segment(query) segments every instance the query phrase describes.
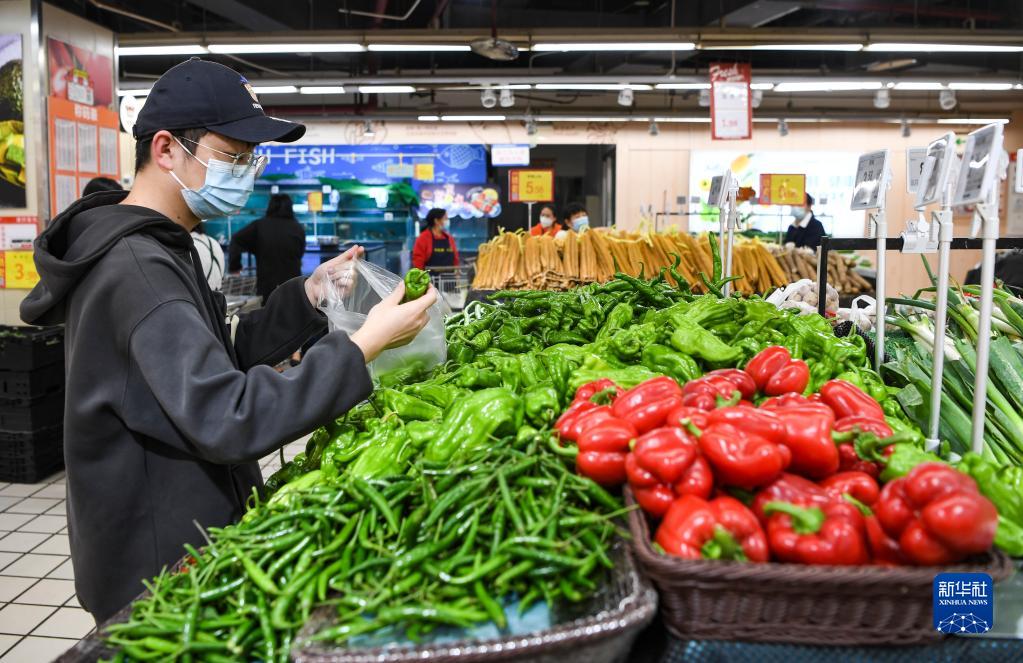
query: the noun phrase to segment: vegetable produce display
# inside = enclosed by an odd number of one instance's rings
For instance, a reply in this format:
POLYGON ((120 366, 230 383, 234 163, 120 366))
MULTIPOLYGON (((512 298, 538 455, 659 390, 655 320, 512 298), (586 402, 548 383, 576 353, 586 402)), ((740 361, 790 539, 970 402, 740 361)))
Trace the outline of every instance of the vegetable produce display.
MULTIPOLYGON (((828 255, 828 283, 836 288, 839 293, 847 295, 856 295, 874 290, 869 282, 856 271, 860 261, 855 256, 831 250, 828 255)), ((785 273, 786 282, 792 282, 804 279, 818 280, 818 262, 816 252, 810 249, 770 244, 770 251, 785 273)))
MULTIPOLYGON (((780 309, 758 297, 725 296, 716 239, 707 237, 709 262, 690 284, 677 253, 648 280, 643 267, 567 291, 503 290, 447 319, 448 362, 429 372, 417 364, 383 376, 371 399, 311 435, 304 451, 272 475, 238 524, 201 530, 206 544, 187 548, 184 561, 151 581, 126 622, 109 626, 101 635, 127 660, 284 660, 301 644, 296 635, 314 612, 328 610, 333 619, 311 639, 341 647, 357 647, 371 637, 422 642, 439 628, 508 627, 508 616, 537 603, 579 602, 597 593, 613 568, 611 549, 625 534, 619 519, 639 507, 658 523, 653 539, 665 554, 693 558, 821 564, 947 564, 987 550, 993 543, 1014 554, 1023 554, 1023 475, 968 453, 956 462, 924 451, 921 431, 903 411, 905 387, 887 387, 871 368, 862 337, 836 337, 827 319, 780 309), (638 507, 626 507, 617 490, 627 485, 638 507)), ((409 293, 422 284, 415 273, 405 283, 409 293)))

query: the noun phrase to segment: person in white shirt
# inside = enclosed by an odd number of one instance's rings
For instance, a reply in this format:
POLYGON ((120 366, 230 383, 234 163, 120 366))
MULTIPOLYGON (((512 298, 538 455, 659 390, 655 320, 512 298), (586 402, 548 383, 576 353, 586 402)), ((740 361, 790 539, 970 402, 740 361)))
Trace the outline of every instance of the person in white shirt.
POLYGON ((219 291, 222 287, 224 271, 224 252, 219 242, 205 233, 204 224, 200 223, 190 234, 200 259, 202 271, 212 291, 219 291))

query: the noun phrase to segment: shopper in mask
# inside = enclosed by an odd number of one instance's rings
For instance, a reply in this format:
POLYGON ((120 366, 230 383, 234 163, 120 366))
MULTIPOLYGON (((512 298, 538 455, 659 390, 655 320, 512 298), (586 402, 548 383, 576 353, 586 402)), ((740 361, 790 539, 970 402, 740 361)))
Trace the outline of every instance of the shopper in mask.
POLYGON ((545 205, 540 210, 539 223, 533 225, 530 230, 530 234, 534 236, 541 236, 545 235, 556 236, 562 229, 562 224, 555 222, 556 216, 553 206, 545 205))
POLYGON ((35 259, 41 281, 21 304, 21 318, 28 324, 65 325, 66 393, 64 439, 71 555, 79 601, 101 623, 142 591, 142 582, 181 558, 183 544, 203 545, 198 527, 223 527, 240 517, 254 488, 261 487, 259 459, 342 414, 372 394, 372 384, 365 364, 387 347, 407 343, 425 326, 436 292, 402 305, 402 286, 369 313, 363 327, 351 335, 333 331, 315 344, 302 364, 281 374, 272 368, 326 324, 315 307, 329 280, 345 281, 355 249, 320 266, 308 279, 295 278, 280 286, 261 309, 225 324, 225 298, 209 290, 189 231, 203 219, 234 213, 244 205, 266 160, 252 153, 258 142, 298 140, 306 127, 266 116, 246 78, 220 64, 192 59, 169 70, 155 83, 133 129, 136 140, 136 173, 133 191, 98 193, 70 205, 35 241, 35 259))
POLYGON ((428 270, 432 268, 449 268, 459 265, 459 259, 455 240, 449 231, 450 227, 450 220, 445 209, 435 208, 428 212, 425 221, 425 228, 419 235, 415 242, 412 253, 412 265, 417 268, 428 270))
POLYGON ((820 244, 822 238, 825 234, 824 226, 813 213, 812 208, 814 200, 808 192, 805 196, 805 207, 792 207, 792 213, 794 220, 787 230, 784 241, 787 244, 792 243, 797 248, 805 248, 816 249, 820 244))
MULTIPOLYGON (((563 218, 566 227, 578 233, 582 233, 589 229, 589 219, 587 210, 581 204, 573 203, 568 206, 563 213, 563 218)), ((559 238, 563 237, 567 234, 567 230, 561 230, 555 236, 559 238)))

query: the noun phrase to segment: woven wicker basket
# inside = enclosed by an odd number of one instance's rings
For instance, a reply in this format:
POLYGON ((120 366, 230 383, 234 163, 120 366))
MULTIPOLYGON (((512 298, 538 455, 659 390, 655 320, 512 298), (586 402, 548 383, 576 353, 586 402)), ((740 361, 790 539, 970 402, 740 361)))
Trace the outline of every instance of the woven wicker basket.
MULTIPOLYGON (((679 639, 741 640, 756 642, 779 642, 821 645, 905 645, 937 641, 943 636, 932 627, 932 584, 937 569, 918 567, 888 568, 871 566, 855 567, 815 566, 775 563, 758 564, 738 562, 684 560, 655 552, 651 545, 651 534, 645 514, 639 508, 630 513, 629 526, 635 559, 659 591, 662 617, 668 630, 679 639)), ((940 569, 944 571, 988 573, 996 582, 1009 577, 1014 570, 1008 557, 997 551, 974 560, 971 564, 940 569)), ((626 489, 627 504, 635 504, 630 490, 626 489)))

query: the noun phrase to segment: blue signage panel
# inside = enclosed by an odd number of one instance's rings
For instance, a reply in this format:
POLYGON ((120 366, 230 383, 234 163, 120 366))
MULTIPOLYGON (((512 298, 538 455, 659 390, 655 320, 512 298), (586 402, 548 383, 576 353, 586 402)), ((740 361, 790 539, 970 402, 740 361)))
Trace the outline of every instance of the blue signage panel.
POLYGON ((274 180, 284 179, 311 180, 321 177, 340 179, 354 179, 366 184, 386 184, 398 179, 437 183, 477 183, 486 181, 487 153, 483 145, 464 144, 408 145, 310 145, 274 144, 257 147, 256 152, 269 156, 269 162, 262 177, 274 180))

